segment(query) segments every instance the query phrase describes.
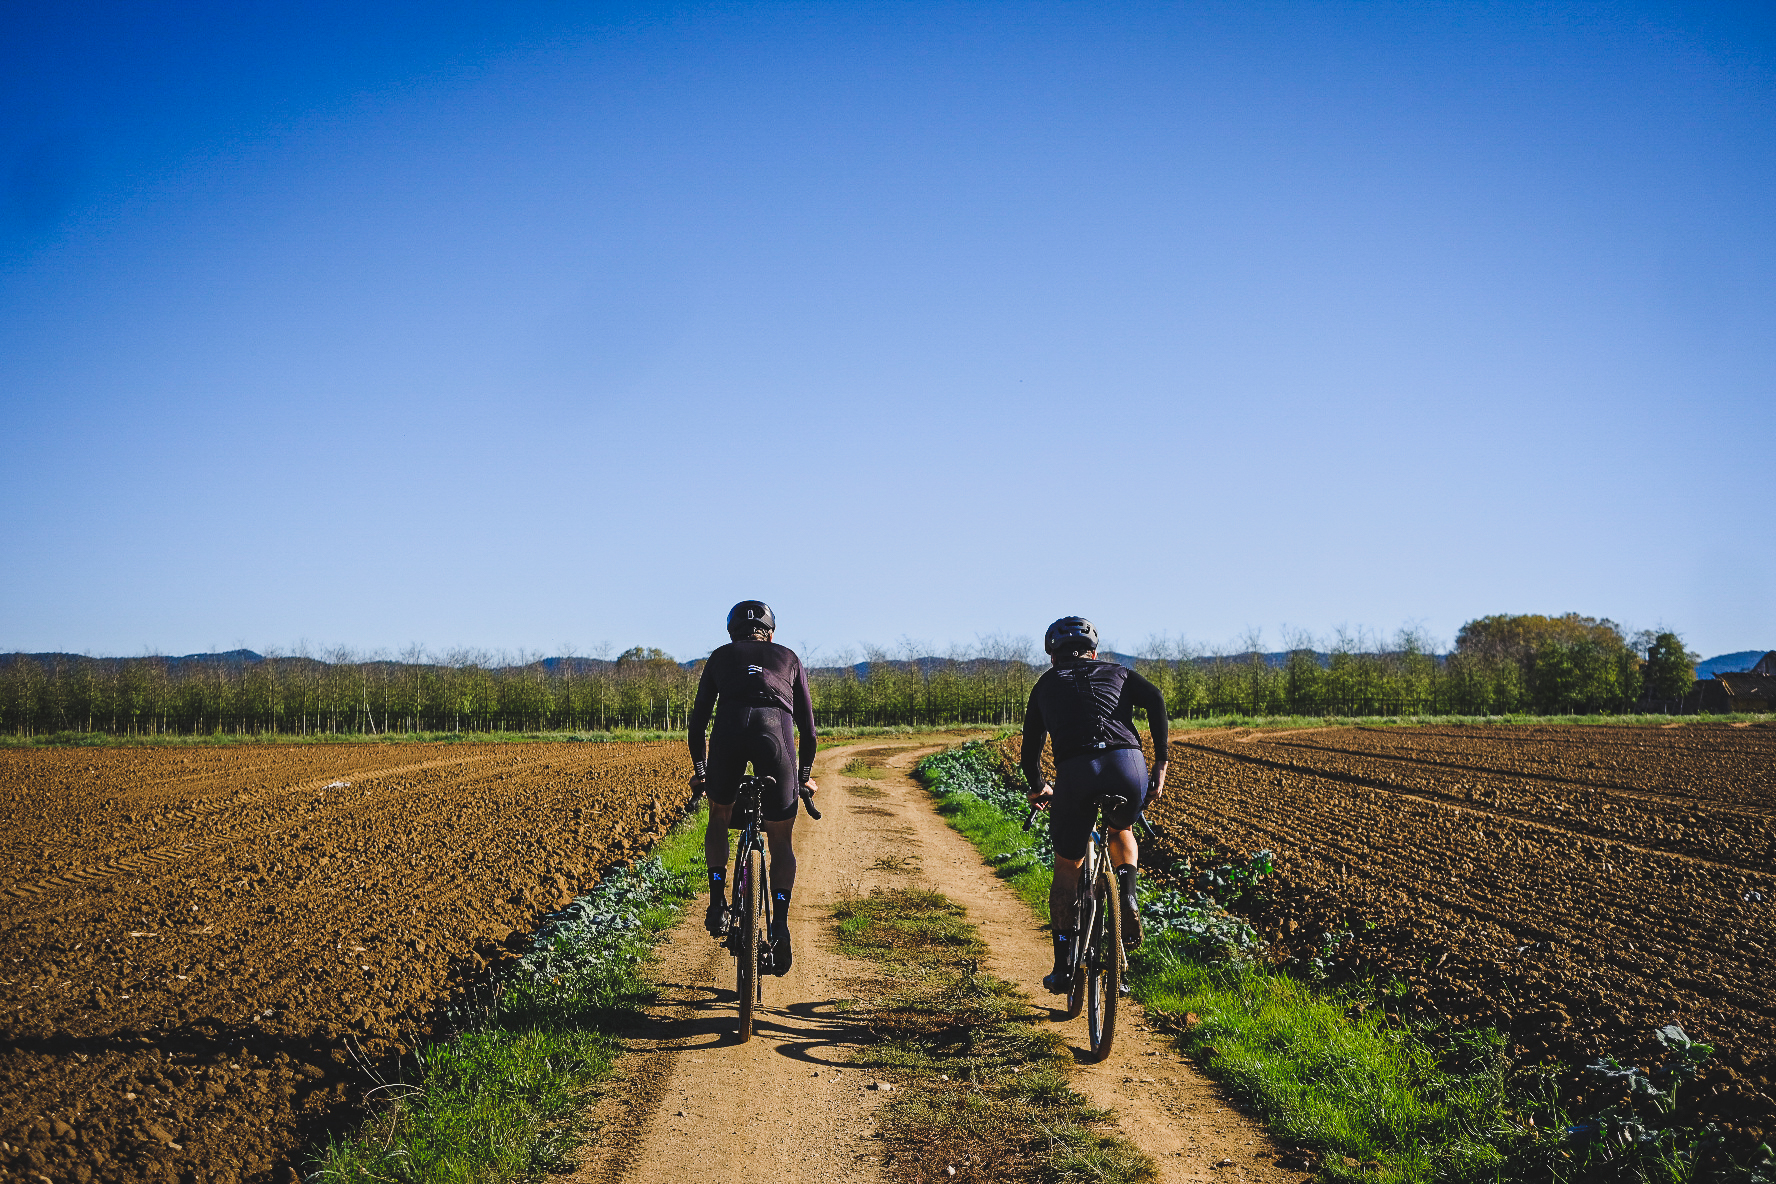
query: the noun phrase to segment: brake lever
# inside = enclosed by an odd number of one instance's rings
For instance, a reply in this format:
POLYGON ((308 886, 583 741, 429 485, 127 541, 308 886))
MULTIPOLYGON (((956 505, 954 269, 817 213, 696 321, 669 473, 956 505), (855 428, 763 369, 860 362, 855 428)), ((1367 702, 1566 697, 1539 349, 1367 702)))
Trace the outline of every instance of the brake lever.
POLYGON ((820 820, 822 816, 820 812, 813 804, 813 793, 804 787, 799 792, 800 797, 811 817, 816 820, 820 820))
POLYGON ((1030 831, 1036 818, 1041 811, 1039 807, 1033 806, 1022 828, 1026 832, 1030 831))

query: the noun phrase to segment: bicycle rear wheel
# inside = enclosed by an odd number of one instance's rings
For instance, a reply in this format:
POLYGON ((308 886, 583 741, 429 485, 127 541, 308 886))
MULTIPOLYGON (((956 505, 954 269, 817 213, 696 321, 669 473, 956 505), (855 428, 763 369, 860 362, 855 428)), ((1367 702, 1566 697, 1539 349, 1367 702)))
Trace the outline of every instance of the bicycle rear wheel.
POLYGON ((1073 938, 1070 949, 1071 962, 1066 1014, 1067 1019, 1077 1018, 1086 1006, 1086 962, 1085 949, 1087 940, 1093 929, 1097 908, 1090 889, 1089 872, 1097 866, 1095 833, 1088 841, 1085 857, 1082 863, 1075 901, 1073 938))
POLYGON ((1086 1000, 1086 961, 1083 948, 1094 921, 1095 910, 1087 897, 1083 893, 1075 906, 1075 928, 1071 949, 1071 961, 1069 987, 1066 1002, 1066 1019, 1078 1018, 1084 1008, 1086 1000))
POLYGON ((740 938, 737 954, 737 990, 739 1009, 739 1040, 745 1042, 753 1035, 755 1004, 762 996, 759 966, 761 932, 764 924, 764 868, 762 854, 754 847, 743 853, 742 888, 743 900, 739 916, 740 938))
POLYGON ((1121 912, 1114 882, 1108 873, 1100 870, 1093 884, 1094 924, 1085 948, 1085 967, 1088 1025, 1092 1059, 1100 1062, 1107 1057, 1112 1047, 1120 992, 1122 959, 1121 912))

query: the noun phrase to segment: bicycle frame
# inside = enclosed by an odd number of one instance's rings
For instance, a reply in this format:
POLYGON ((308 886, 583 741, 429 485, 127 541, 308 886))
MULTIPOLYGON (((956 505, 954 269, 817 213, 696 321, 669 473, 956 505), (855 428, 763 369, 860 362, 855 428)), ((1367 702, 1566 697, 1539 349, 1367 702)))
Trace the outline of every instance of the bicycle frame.
MULTIPOLYGON (((739 1007, 739 1040, 749 1040, 753 1032, 755 1008, 762 1002, 763 960, 770 951, 770 940, 763 936, 770 932, 776 902, 770 884, 767 849, 762 830, 762 802, 765 788, 777 784, 772 777, 749 776, 741 779, 733 806, 741 821, 740 836, 735 846, 729 919, 724 945, 736 959, 736 988, 739 1007)), ((803 788, 799 796, 813 820, 822 816, 813 804, 811 792, 803 788)))
POLYGON ((761 934, 769 931, 773 904, 765 845, 762 835, 762 799, 766 778, 744 777, 735 798, 735 809, 742 817, 739 840, 735 845, 732 898, 726 947, 736 959, 736 987, 739 1016, 739 1037, 744 1042, 752 1036, 756 1005, 762 1002, 761 934))
MULTIPOLYGON (((1110 1053, 1119 1001, 1129 961, 1123 944, 1120 901, 1100 824, 1105 813, 1127 805, 1127 798, 1113 795, 1098 799, 1092 828, 1080 866, 1071 942, 1069 946, 1069 986, 1066 1015, 1072 1019, 1089 1008, 1088 1028, 1092 1059, 1102 1061, 1110 1053)), ((1152 835, 1153 829, 1139 813, 1132 825, 1152 835)), ((1033 808, 1024 828, 1028 830, 1039 811, 1033 808)))

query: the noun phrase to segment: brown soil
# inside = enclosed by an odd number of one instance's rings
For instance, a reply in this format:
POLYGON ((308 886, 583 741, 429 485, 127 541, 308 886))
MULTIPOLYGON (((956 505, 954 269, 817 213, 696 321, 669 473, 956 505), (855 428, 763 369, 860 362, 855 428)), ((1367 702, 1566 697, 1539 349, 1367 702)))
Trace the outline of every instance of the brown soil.
MULTIPOLYGON (((1776 785, 1776 730, 1691 726, 1676 729, 1597 727, 1307 729, 1285 733, 1185 732, 1172 744, 1172 788, 1154 816, 1169 829, 1172 857, 1274 850, 1281 871, 1252 915, 1278 957, 1313 958, 1328 935, 1351 931, 1333 970, 1405 981, 1420 1017, 1496 1026, 1509 1035, 1521 1063, 1552 1057, 1576 1066, 1606 1052, 1647 1065, 1651 1030, 1670 1021, 1717 1048, 1715 1064, 1689 1095, 1692 1116, 1716 1119, 1744 1134, 1776 1135, 1776 785)), ((1581 1106, 1608 1100, 1596 1093, 1568 1099, 1581 1106)), ((1570 1075, 1570 1088, 1596 1088, 1570 1075)))
MULTIPOLYGON (((965 1181, 991 1175, 991 1165, 901 1162, 885 1169, 871 1116, 887 1099, 849 1065, 851 1053, 870 1038, 836 1002, 875 971, 836 954, 828 937, 828 905, 842 896, 887 887, 930 884, 964 906, 991 948, 983 966, 1022 987, 1040 1007, 1052 998, 1039 987, 1052 953, 1045 929, 973 847, 937 817, 928 794, 906 774, 917 757, 954 739, 923 737, 896 743, 873 742, 823 751, 817 764, 823 820, 802 819, 797 825, 798 885, 791 920, 796 963, 787 977, 766 980, 764 1013, 752 1042, 734 1041, 733 962, 702 931, 699 907, 662 947, 661 998, 626 1042, 632 1052, 594 1116, 604 1132, 572 1179, 578 1184, 668 1179, 694 1184, 727 1180, 744 1171, 778 1180, 870 1184, 884 1179, 965 1181), (869 779, 842 776, 838 770, 860 754, 887 767, 886 775, 869 779)), ((1072 1084, 1099 1105, 1114 1109, 1123 1133, 1159 1162, 1161 1181, 1280 1183, 1303 1178, 1276 1165, 1277 1149, 1257 1124, 1236 1110, 1163 1039, 1148 1035, 1138 1007, 1126 1002, 1115 1047, 1106 1063, 1078 1065, 1072 1084)), ((1085 1021, 1052 1010, 1049 1017, 1069 1044, 1083 1050, 1085 1021)))
POLYGON ((353 1113, 366 1081, 360 1066, 385 1061, 431 1031, 441 1003, 514 950, 539 917, 657 838, 683 810, 689 762, 682 744, 387 745, 0 750, 0 933, 0 1174, 61 1180, 291 1181, 305 1141, 353 1113))

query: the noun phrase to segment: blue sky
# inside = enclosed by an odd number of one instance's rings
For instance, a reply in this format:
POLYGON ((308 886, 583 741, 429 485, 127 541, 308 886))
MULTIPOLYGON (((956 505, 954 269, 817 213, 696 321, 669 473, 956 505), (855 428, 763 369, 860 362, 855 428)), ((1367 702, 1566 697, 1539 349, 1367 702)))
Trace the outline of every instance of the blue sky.
POLYGON ((1415 624, 1443 641, 1477 614, 1575 611, 1679 629, 1703 653, 1776 646, 1776 560, 1766 472, 1776 433, 1776 22, 1767 6, 1598 4, 903 4, 12 5, 0 19, 0 498, 8 512, 0 588, 0 649, 129 653, 291 645, 555 650, 646 643, 691 657, 718 643, 728 604, 755 595, 777 606, 784 640, 832 654, 862 642, 942 648, 1084 612, 1123 650, 1161 633, 1206 643, 1415 624))

